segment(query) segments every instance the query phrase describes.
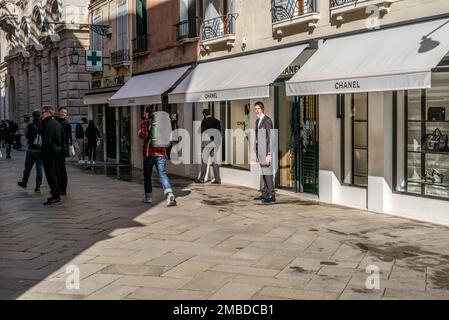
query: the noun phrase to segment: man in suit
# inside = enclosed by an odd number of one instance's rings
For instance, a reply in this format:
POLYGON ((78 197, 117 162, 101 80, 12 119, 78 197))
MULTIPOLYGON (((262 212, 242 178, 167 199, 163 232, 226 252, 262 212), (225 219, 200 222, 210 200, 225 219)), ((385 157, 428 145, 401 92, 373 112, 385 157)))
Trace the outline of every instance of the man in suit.
POLYGON ((43 109, 41 118, 43 127, 42 132, 42 159, 46 178, 50 188, 51 197, 43 205, 52 205, 61 203, 60 192, 60 184, 58 179, 59 177, 57 170, 58 170, 58 163, 66 156, 65 147, 65 134, 63 126, 54 118, 54 109, 50 106, 44 106, 43 109))
MULTIPOLYGON (((209 135, 207 131, 214 129, 221 133, 221 124, 219 120, 213 117, 210 113, 208 109, 204 109, 203 112, 204 119, 201 124, 202 144, 202 153, 201 151, 202 158, 201 173, 199 178, 194 180, 197 183, 204 183, 206 173, 207 165, 209 157, 213 157, 212 167, 214 174, 214 180, 213 184, 221 184, 221 180, 220 176, 219 167, 215 158, 214 151, 214 137, 209 135)), ((221 142, 220 141, 216 141, 217 145, 221 142)))
POLYGON ((262 200, 262 203, 266 203, 275 202, 275 193, 273 180, 272 159, 271 141, 270 136, 273 129, 273 122, 268 116, 264 114, 264 104, 260 101, 255 103, 255 111, 257 118, 255 127, 256 135, 256 156, 261 168, 263 183, 263 191, 260 196, 255 198, 255 200, 262 200))

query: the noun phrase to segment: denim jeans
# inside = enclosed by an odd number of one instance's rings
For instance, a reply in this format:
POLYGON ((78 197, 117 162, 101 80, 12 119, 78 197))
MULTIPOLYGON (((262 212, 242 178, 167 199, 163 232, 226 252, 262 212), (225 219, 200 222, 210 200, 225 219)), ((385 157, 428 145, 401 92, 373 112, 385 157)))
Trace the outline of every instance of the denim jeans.
POLYGON ((36 165, 36 186, 40 186, 42 183, 43 175, 42 170, 43 166, 42 162, 41 153, 40 151, 32 151, 28 150, 26 154, 25 165, 25 170, 24 170, 22 182, 26 184, 28 183, 28 180, 32 169, 34 164, 36 165))
POLYGON ((171 186, 171 185, 166 172, 166 158, 161 156, 154 157, 144 158, 144 179, 145 193, 152 193, 152 172, 153 166, 156 166, 160 181, 163 187, 165 196, 169 193, 173 192, 171 186))

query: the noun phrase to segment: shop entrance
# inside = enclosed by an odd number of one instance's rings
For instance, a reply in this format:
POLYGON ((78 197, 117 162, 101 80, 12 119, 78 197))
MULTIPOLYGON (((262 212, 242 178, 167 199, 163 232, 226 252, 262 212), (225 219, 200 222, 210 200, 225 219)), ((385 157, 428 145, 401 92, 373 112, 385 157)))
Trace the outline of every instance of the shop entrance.
POLYGON ((106 109, 106 139, 105 137, 107 152, 107 158, 111 159, 116 160, 116 108, 108 107, 104 109, 106 109))
POLYGON ((279 142, 279 168, 276 178, 276 184, 278 188, 290 190, 296 192, 302 192, 314 194, 318 194, 319 148, 318 123, 318 96, 285 97, 285 90, 276 85, 276 128, 278 128, 279 142))
POLYGON ((119 109, 119 126, 120 148, 120 163, 130 164, 131 146, 130 122, 130 107, 123 107, 119 109))

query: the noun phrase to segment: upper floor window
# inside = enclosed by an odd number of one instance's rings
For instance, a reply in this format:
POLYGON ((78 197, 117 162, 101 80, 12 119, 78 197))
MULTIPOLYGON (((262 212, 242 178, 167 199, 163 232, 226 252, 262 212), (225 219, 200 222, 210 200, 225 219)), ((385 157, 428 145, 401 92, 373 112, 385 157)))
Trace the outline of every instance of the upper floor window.
POLYGON ((136 0, 136 26, 135 24, 136 32, 136 36, 133 42, 133 55, 143 53, 149 51, 149 37, 147 29, 147 9, 146 0, 136 0))
POLYGON ((203 0, 202 13, 203 20, 202 25, 202 39, 207 40, 229 35, 235 35, 235 22, 236 18, 235 7, 235 0, 203 0))
MULTIPOLYGON (((91 46, 92 50, 102 50, 102 37, 98 34, 94 32, 91 32, 91 37, 92 41, 91 46)), ((101 15, 97 15, 93 17, 93 24, 102 24, 102 19, 101 15)))
POLYGON ((127 2, 125 1, 117 6, 117 50, 124 50, 128 49, 128 9, 127 2))
POLYGON ((180 40, 197 37, 197 15, 196 0, 179 0, 180 6, 180 20, 177 25, 178 31, 177 37, 179 41, 180 40))

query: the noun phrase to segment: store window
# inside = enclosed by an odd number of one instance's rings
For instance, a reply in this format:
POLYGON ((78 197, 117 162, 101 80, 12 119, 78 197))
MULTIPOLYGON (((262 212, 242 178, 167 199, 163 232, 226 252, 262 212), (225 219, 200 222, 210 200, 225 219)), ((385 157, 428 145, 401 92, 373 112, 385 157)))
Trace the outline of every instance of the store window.
POLYGON ((396 191, 425 196, 449 199, 449 151, 448 147, 449 121, 446 115, 449 110, 449 72, 433 72, 432 77, 432 88, 428 89, 411 90, 395 92, 393 96, 393 103, 394 125, 393 129, 394 141, 393 151, 395 155, 393 173, 395 178, 394 187, 396 191))
POLYGON ((338 95, 339 110, 341 110, 341 125, 342 157, 341 161, 342 165, 342 175, 341 180, 345 184, 363 187, 367 187, 368 183, 368 93, 355 93, 353 94, 338 95))
POLYGON ((250 135, 245 133, 246 130, 254 127, 250 120, 251 107, 250 100, 236 100, 238 101, 215 102, 207 105, 212 114, 221 122, 222 144, 222 157, 223 165, 232 168, 250 171, 250 158, 251 154, 249 149, 250 145, 250 135), (231 129, 231 131, 226 132, 227 129, 231 129))

